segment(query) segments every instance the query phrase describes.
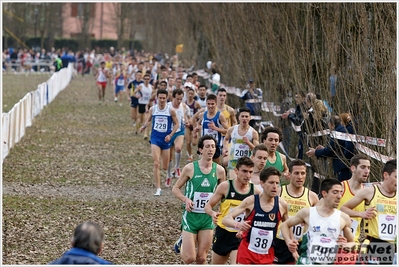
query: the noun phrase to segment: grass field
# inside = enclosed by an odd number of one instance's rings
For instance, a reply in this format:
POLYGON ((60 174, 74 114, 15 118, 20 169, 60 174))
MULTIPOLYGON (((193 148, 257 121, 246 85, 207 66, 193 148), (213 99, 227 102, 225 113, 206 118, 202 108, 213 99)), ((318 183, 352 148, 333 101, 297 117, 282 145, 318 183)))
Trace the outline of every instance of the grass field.
POLYGON ((3 74, 2 77, 2 112, 7 112, 12 109, 13 106, 29 92, 36 90, 38 85, 42 83, 47 81, 51 76, 51 74, 30 74, 27 76, 23 74, 16 75, 12 73, 3 74))
MULTIPOLYGON (((130 119, 130 103, 126 100, 122 106, 114 102, 111 90, 107 89, 106 101, 103 105, 98 104, 95 82, 92 76, 79 77, 73 79, 64 91, 34 119, 33 126, 26 129, 25 136, 11 150, 4 162, 2 175, 3 187, 3 264, 46 264, 60 256, 68 249, 74 228, 83 221, 93 221, 99 223, 105 230, 105 247, 102 257, 116 264, 182 264, 180 257, 173 252, 173 244, 179 236, 182 206, 169 189, 164 188, 162 197, 154 197, 150 144, 140 135, 136 135, 130 119)), ((45 76, 3 75, 3 103, 9 107, 18 101, 25 93, 36 89, 37 85, 46 80, 45 76)), ((185 150, 181 165, 186 163, 185 150)), ((162 172, 162 185, 165 176, 162 172)))

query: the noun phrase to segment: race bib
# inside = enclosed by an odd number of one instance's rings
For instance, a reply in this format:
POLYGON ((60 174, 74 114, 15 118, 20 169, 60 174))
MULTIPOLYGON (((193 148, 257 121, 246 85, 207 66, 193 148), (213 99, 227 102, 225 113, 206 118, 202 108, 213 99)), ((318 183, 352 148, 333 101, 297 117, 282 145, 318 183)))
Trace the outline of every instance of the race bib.
POLYGON ((268 254, 268 252, 272 244, 273 238, 273 230, 266 230, 260 229, 256 227, 252 227, 251 231, 250 242, 248 248, 251 251, 258 254, 268 254))
POLYGON ((205 213, 204 208, 207 202, 209 202, 209 200, 213 194, 214 193, 202 192, 195 192, 194 195, 194 200, 193 198, 194 206, 192 212, 199 213, 205 213))
POLYGON ((124 86, 124 79, 118 79, 117 81, 117 85, 120 86, 124 86))
POLYGON ((208 128, 204 129, 204 135, 210 135, 215 138, 215 139, 218 143, 218 131, 210 129, 211 128, 208 128))
MULTIPOLYGON (((233 219, 237 222, 241 222, 244 221, 245 212, 242 213, 233 219)), ((227 230, 233 231, 237 231, 240 229, 231 227, 226 227, 227 230)), ((230 207, 229 212, 229 213, 235 208, 230 207)))
POLYGON ((167 132, 168 126, 168 118, 166 117, 160 116, 156 116, 155 119, 153 129, 154 130, 158 132, 164 133, 167 132))
MULTIPOLYGON (((293 235, 296 240, 300 241, 302 239, 304 231, 304 225, 300 224, 296 225, 295 224, 292 228, 293 235)), ((282 235, 282 233, 280 229, 278 236, 280 239, 284 239, 282 235)), ((289 217, 290 219, 290 216, 289 217)))
POLYGON ((313 262, 318 263, 326 264, 334 262, 337 250, 337 245, 335 240, 330 237, 320 236, 315 236, 312 242, 308 248, 308 251, 310 251, 310 253, 309 257, 313 262))
POLYGON ((396 235, 396 231, 397 221, 396 215, 386 214, 379 214, 378 217, 378 225, 379 239, 387 241, 391 241, 395 240, 396 235))
POLYGON ((249 154, 250 150, 248 145, 247 144, 239 143, 234 145, 234 160, 237 160, 242 157, 245 156, 249 157, 249 154))

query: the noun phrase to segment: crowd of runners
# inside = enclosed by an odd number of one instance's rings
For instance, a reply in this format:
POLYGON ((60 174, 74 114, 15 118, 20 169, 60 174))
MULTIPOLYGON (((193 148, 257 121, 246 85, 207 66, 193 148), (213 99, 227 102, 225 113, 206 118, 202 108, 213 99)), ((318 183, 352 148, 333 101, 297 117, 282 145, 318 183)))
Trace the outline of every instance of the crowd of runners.
MULTIPOLYGON (((208 252, 212 249, 211 264, 393 264, 396 250, 397 222, 397 186, 396 159, 386 162, 381 172, 380 183, 369 183, 371 160, 367 155, 352 153, 349 157, 351 165, 335 170, 342 162, 333 162, 335 177, 314 180, 310 190, 305 185, 308 168, 303 159, 303 138, 299 138, 297 158, 289 162, 285 155, 276 150, 284 136, 281 129, 273 126, 267 127, 260 133, 250 125, 253 100, 246 107, 231 107, 226 104, 228 94, 224 88, 214 87, 206 82, 201 83, 197 74, 173 62, 163 61, 154 56, 106 55, 93 72, 98 90, 98 104, 103 103, 107 86, 114 92, 114 101, 122 105, 124 99, 130 100, 131 122, 135 133, 151 144, 155 196, 161 197, 163 191, 172 186, 172 192, 183 204, 181 235, 173 246, 185 264, 206 264, 208 252), (183 151, 187 152, 187 162, 182 162, 183 151), (166 173, 163 178, 161 174, 161 169, 166 173)), ((304 113, 303 108, 317 110, 318 104, 315 93, 296 92, 296 101, 300 111, 284 113, 281 119, 304 120, 310 116, 322 118, 315 113, 304 113)), ((331 147, 338 144, 332 143, 324 144, 317 143, 306 153, 309 157, 326 155, 331 157, 331 147)), ((333 130, 344 125, 342 116, 330 115, 327 125, 333 130)), ((250 87, 246 92, 252 100, 257 97, 250 87)), ((216 66, 212 65, 209 74, 217 74, 216 66)), ((339 143, 349 151, 350 144, 339 143)))

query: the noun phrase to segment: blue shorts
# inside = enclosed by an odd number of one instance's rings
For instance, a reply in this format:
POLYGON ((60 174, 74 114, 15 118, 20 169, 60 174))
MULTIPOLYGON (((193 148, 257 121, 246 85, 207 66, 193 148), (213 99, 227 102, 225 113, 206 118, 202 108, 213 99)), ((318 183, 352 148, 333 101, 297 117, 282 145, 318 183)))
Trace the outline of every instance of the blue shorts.
POLYGON ((115 94, 117 94, 121 91, 124 91, 124 86, 116 86, 115 89, 115 94))
POLYGON ((136 108, 137 107, 139 103, 138 102, 138 98, 132 96, 130 97, 131 99, 131 107, 136 108))
POLYGON ((162 139, 151 136, 150 143, 151 145, 155 145, 159 147, 160 147, 161 150, 166 150, 171 148, 172 144, 171 140, 170 142, 165 142, 165 140, 160 140, 162 139))
POLYGON ((171 142, 173 146, 175 140, 177 137, 185 134, 185 130, 184 129, 182 130, 178 131, 180 132, 175 133, 171 139, 171 142))

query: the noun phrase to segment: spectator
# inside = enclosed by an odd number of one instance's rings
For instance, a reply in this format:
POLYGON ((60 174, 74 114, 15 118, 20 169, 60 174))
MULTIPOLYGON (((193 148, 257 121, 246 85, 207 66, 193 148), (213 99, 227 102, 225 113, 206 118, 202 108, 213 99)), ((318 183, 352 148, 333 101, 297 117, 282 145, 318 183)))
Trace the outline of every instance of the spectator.
POLYGON ((323 142, 322 138, 317 137, 311 138, 310 135, 319 131, 322 131, 327 128, 327 124, 324 120, 327 114, 327 109, 321 100, 317 99, 315 93, 308 93, 305 100, 306 105, 308 109, 304 114, 303 112, 304 120, 301 126, 301 130, 308 135, 308 143, 307 145, 311 147, 323 142))
MULTIPOLYGON (((352 134, 356 134, 354 128, 351 117, 349 113, 342 113, 339 115, 341 119, 341 123, 345 128, 347 133, 352 134)), ((355 138, 353 141, 345 141, 345 145, 346 149, 344 153, 346 159, 347 158, 349 160, 356 154, 355 149, 355 140, 356 142, 355 138)))
POLYGON ((212 74, 211 78, 212 82, 212 87, 211 85, 212 92, 216 94, 216 93, 220 86, 220 75, 217 70, 216 68, 212 68, 211 70, 212 74))
MULTIPOLYGON (((286 112, 282 114, 281 118, 284 119, 288 118, 295 126, 300 126, 304 120, 303 116, 303 112, 308 108, 306 108, 305 99, 306 95, 303 91, 299 91, 301 92, 296 93, 295 97, 296 105, 297 103, 296 108, 294 113, 289 112, 291 111, 286 111, 286 112)), ((297 158, 299 159, 303 159, 303 139, 304 137, 302 131, 297 131, 298 137, 298 153, 297 158)))
POLYGON ((104 246, 104 233, 101 227, 95 223, 89 222, 84 222, 76 227, 74 231, 74 235, 71 242, 72 248, 66 252, 59 258, 48 264, 55 265, 70 264, 81 265, 86 264, 107 265, 112 263, 107 261, 103 259, 98 256, 102 251, 104 246))
MULTIPOLYGON (((346 159, 344 153, 346 149, 345 145, 346 145, 344 140, 341 140, 330 137, 329 145, 325 147, 319 145, 315 148, 310 148, 306 154, 310 157, 316 156, 317 157, 330 157, 332 158, 334 173, 337 177, 338 180, 342 182, 342 181, 350 179, 351 175, 351 172, 349 168, 345 163, 346 159)), ((345 127, 341 124, 341 119, 338 115, 334 115, 330 117, 329 126, 330 130, 345 133, 346 131, 345 127)))
MULTIPOLYGON (((261 116, 262 112, 262 107, 261 109, 263 93, 261 89, 259 88, 255 88, 255 84, 253 80, 251 78, 249 81, 249 86, 248 84, 247 89, 242 92, 241 99, 245 101, 246 105, 250 110, 250 115, 253 116, 261 116)), ((254 128, 255 128, 255 120, 251 120, 250 122, 250 126, 254 128)))
MULTIPOLYGON (((281 117, 280 116, 279 122, 279 126, 282 130, 283 134, 283 139, 282 144, 284 147, 286 154, 287 157, 289 157, 290 143, 290 137, 292 133, 292 128, 288 121, 281 117)), ((292 98, 290 97, 290 93, 284 92, 282 96, 284 96, 280 107, 280 113, 282 114, 288 111, 289 112, 292 101, 292 98)))

